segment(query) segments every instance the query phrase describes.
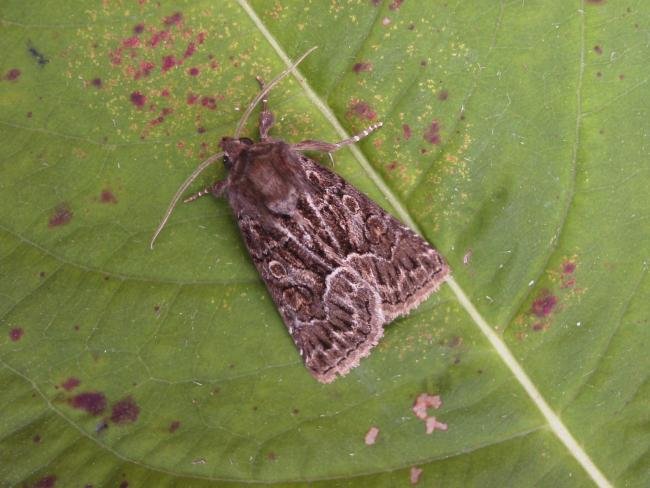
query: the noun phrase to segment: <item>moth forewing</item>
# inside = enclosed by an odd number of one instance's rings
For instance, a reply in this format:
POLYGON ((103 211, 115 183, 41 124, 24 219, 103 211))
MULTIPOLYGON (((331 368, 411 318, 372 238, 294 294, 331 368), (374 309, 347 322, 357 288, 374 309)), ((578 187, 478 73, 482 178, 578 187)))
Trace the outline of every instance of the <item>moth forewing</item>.
POLYGON ((436 290, 450 273, 443 257, 426 241, 332 171, 305 156, 301 151, 312 150, 331 152, 358 141, 382 125, 376 124, 360 134, 334 144, 320 141, 304 141, 293 145, 267 137, 273 118, 266 104, 267 86, 261 82, 263 95, 255 99, 264 101, 260 122, 261 142, 253 143, 250 139, 224 137, 220 144, 224 152, 228 177, 196 195, 211 193, 216 197, 225 196, 232 209, 248 251, 274 302, 308 370, 319 381, 328 383, 350 371, 367 355, 382 337, 384 325, 409 312, 436 290))

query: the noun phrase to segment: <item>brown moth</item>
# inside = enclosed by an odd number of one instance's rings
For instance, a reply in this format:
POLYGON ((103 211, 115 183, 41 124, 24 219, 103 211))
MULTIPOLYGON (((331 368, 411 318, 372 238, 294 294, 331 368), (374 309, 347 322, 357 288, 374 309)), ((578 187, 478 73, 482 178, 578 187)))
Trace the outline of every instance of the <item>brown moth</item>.
POLYGON ((355 136, 337 143, 308 140, 293 144, 268 137, 274 118, 268 107, 267 92, 308 55, 312 49, 267 85, 260 81, 262 89, 242 117, 234 136, 221 138, 220 146, 223 151, 202 163, 178 190, 151 242, 152 246, 182 194, 203 169, 222 156, 229 175, 184 201, 191 201, 208 194, 227 200, 234 214, 248 251, 274 302, 309 372, 320 382, 329 383, 358 365, 382 337, 384 325, 408 313, 436 290, 450 273, 443 257, 426 241, 336 174, 301 153, 305 151, 332 152, 356 142, 381 126, 376 124, 355 136), (262 108, 259 127, 260 143, 238 136, 250 113, 261 100, 262 108))

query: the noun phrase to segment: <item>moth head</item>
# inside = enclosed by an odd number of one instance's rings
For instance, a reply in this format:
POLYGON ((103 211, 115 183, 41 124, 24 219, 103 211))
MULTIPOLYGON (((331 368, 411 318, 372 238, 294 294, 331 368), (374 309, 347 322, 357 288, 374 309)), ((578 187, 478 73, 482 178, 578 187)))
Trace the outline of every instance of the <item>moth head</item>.
POLYGON ((239 157, 244 150, 253 144, 252 140, 245 137, 239 138, 223 137, 219 144, 225 153, 224 158, 224 163, 227 169, 230 169, 234 163, 239 157))

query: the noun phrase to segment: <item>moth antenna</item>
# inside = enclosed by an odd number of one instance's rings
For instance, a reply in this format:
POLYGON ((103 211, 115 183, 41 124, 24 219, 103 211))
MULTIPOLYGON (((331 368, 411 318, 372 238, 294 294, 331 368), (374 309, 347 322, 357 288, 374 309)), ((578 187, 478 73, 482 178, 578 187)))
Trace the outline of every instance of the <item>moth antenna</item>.
POLYGON ((224 155, 224 152, 220 152, 203 161, 199 165, 183 183, 179 188, 172 199, 150 242, 150 249, 153 249, 154 243, 158 236, 161 232, 169 219, 175 207, 183 194, 198 176, 209 166, 224 155))
POLYGON ((297 59, 294 63, 268 83, 263 88, 253 100, 248 107, 242 116, 238 124, 233 137, 238 139, 244 126, 257 104, 269 93, 271 89, 290 73, 312 52, 318 47, 314 46, 297 59))

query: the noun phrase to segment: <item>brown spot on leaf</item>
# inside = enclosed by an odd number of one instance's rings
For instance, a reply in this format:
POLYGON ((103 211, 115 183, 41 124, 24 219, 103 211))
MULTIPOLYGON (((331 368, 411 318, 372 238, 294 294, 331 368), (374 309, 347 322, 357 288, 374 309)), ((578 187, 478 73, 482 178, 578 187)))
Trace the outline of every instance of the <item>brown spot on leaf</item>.
POLYGON ((162 62, 162 66, 161 68, 163 72, 167 72, 168 71, 178 64, 180 64, 173 55, 167 55, 169 56, 164 56, 162 62))
POLYGON ((434 120, 429 127, 425 132, 423 136, 425 140, 434 145, 440 144, 441 140, 440 135, 440 123, 436 120, 434 120))
POLYGON ((48 224, 49 228, 57 227, 69 223, 72 218, 73 213, 69 206, 65 203, 61 203, 55 208, 53 213, 50 217, 48 224))
POLYGON ((545 317, 551 314, 555 308, 557 304, 558 300, 556 296, 552 295, 548 290, 543 290, 540 294, 537 299, 534 300, 531 306, 530 312, 538 317, 545 317))
POLYGON ((352 100, 349 105, 348 115, 368 120, 372 120, 376 119, 377 115, 375 111, 371 108, 369 104, 363 101, 359 100, 352 100))
POLYGON ((100 202, 103 203, 117 204, 118 202, 117 198, 115 196, 110 189, 103 189, 100 195, 100 202))
POLYGON ((192 56, 195 52, 196 50, 196 46, 195 42, 191 41, 188 45, 185 51, 183 56, 184 58, 188 58, 192 56))
POLYGON ((197 67, 193 67, 189 69, 188 70, 188 74, 191 76, 198 76, 200 72, 198 68, 197 67))
POLYGON ((182 22, 183 18, 183 16, 181 12, 176 12, 171 15, 164 18, 164 24, 168 26, 178 25, 182 22))
POLYGON ((20 340, 23 336, 24 334, 24 330, 19 327, 15 327, 17 328, 12 328, 9 332, 9 337, 12 342, 16 342, 20 340))
POLYGON ((403 136, 405 140, 409 140, 411 138, 412 134, 412 132, 410 126, 407 124, 403 124, 402 128, 403 130, 403 136))
POLYGON ((448 91, 446 90, 440 90, 437 95, 438 100, 442 101, 446 101, 448 99, 449 95, 448 91))
POLYGON ((597 54, 601 55, 603 52, 602 46, 598 45, 595 45, 593 49, 597 54))
POLYGON ((140 409, 132 397, 129 396, 115 403, 112 407, 110 420, 117 424, 125 424, 135 422, 139 415, 140 409))
POLYGON ((15 68, 8 70, 4 77, 5 80, 10 81, 17 81, 18 79, 21 75, 21 70, 16 68, 15 68))
POLYGON ((68 401, 73 408, 86 411, 88 413, 94 416, 100 415, 106 409, 106 399, 105 395, 99 392, 83 392, 69 399, 68 401))
POLYGON ((140 24, 135 25, 133 29, 133 31, 135 34, 139 34, 143 32, 145 27, 143 23, 138 23, 140 24))
POLYGON ((71 391, 81 384, 81 381, 77 378, 74 377, 70 377, 64 381, 61 385, 63 389, 67 391, 71 391))
POLYGON ((568 260, 564 262, 562 266, 562 270, 564 274, 571 274, 575 271, 576 267, 576 263, 568 260))
POLYGON ((177 420, 173 420, 175 421, 172 421, 169 427, 169 432, 172 433, 176 432, 180 426, 181 424, 181 422, 177 420))
POLYGON ((213 97, 204 96, 201 100, 201 105, 211 110, 215 110, 216 108, 216 99, 213 97))
POLYGON ((360 62, 355 64, 354 63, 353 70, 355 73, 367 72, 372 71, 373 67, 373 64, 369 62, 360 62))
POLYGON ((145 105, 146 101, 146 96, 141 93, 142 92, 136 91, 131 93, 130 98, 131 102, 137 107, 142 107, 145 105))
POLYGON ((122 41, 122 47, 127 48, 135 48, 140 46, 140 40, 137 36, 133 36, 128 38, 127 38, 122 41))
POLYGON ((57 477, 54 475, 48 475, 38 480, 33 486, 33 488, 52 488, 56 486, 57 477))

